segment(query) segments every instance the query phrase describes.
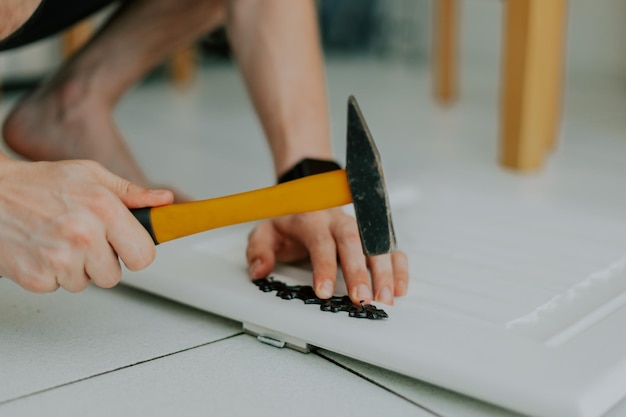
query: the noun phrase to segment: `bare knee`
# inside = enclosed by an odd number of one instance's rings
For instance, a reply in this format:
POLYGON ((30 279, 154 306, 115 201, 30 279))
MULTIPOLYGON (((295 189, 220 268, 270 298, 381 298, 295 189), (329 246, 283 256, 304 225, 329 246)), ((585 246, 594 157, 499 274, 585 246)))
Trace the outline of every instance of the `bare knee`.
POLYGON ((0 21, 0 40, 2 40, 10 35, 25 23, 34 12, 42 0, 3 0, 0 4, 0 16, 4 16, 0 21))
POLYGON ((226 23, 227 9, 226 0, 199 0, 206 2, 209 9, 207 15, 210 16, 207 23, 211 28, 222 25, 226 23))

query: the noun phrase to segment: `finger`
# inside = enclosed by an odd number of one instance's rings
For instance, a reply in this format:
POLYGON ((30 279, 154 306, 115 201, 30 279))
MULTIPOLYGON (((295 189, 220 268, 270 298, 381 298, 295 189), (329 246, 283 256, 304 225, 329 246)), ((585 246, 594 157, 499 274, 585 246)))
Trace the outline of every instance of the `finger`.
POLYGON ((129 270, 134 271, 140 270, 145 268, 152 263, 156 254, 156 249, 153 241, 150 235, 132 215, 127 209, 119 213, 119 220, 115 222, 108 222, 107 227, 107 239, 110 243, 113 249, 129 270))
POLYGON ((393 267, 394 283, 394 292, 395 296, 401 296, 406 295, 408 289, 409 279, 409 272, 408 259, 405 253, 401 251, 396 251, 391 254, 391 258, 393 267))
POLYGON ((271 222, 267 221, 256 226, 248 237, 248 244, 246 252, 246 256, 249 268, 250 276, 254 279, 264 278, 273 270, 275 263, 275 251, 277 236, 271 222))
POLYGON ((58 215, 47 226, 46 234, 52 239, 43 240, 44 244, 39 247, 39 252, 42 256, 44 276, 53 277, 59 287, 74 293, 82 291, 89 285, 89 279, 84 270, 84 263, 85 255, 93 240, 97 230, 93 226, 98 224, 94 215, 73 215, 58 215))
POLYGON ((366 259, 369 267, 372 279, 374 294, 374 300, 382 302, 389 305, 393 305, 394 285, 394 279, 391 255, 387 254, 384 255, 372 256, 366 259))
POLYGON ((319 298, 326 299, 332 297, 335 289, 337 273, 337 251, 333 236, 325 229, 319 229, 309 236, 315 236, 304 243, 308 250, 313 270, 313 286, 316 294, 319 298))
POLYGON ((126 207, 131 208, 151 207, 171 204, 174 200, 174 196, 172 192, 168 190, 158 189, 147 189, 120 177, 110 172, 100 165, 91 161, 83 161, 90 164, 92 169, 102 184, 111 191, 123 202, 126 207))
MULTIPOLYGON (((108 288, 116 284, 122 275, 118 257, 108 242, 106 235, 106 224, 92 214, 85 216, 74 216, 59 223, 58 227, 62 228, 62 232, 71 246, 63 252, 71 252, 74 272, 75 277, 79 274, 99 286, 108 288)), ((63 264, 57 260, 53 262, 57 268, 63 269, 63 264)), ((117 205, 123 207, 114 195, 110 200, 117 205)), ((107 201, 108 191, 100 201, 107 201)), ((122 208, 122 212, 128 212, 127 208, 122 208)))
POLYGON ((94 190, 90 204, 90 208, 103 222, 105 226, 105 235, 107 240, 124 263, 131 270, 139 270, 145 268, 155 259, 155 247, 151 237, 127 208, 132 207, 143 207, 171 202, 173 198, 171 192, 162 190, 152 191, 143 188, 111 173, 100 165, 91 161, 79 161, 90 167, 103 186, 103 188, 94 190))
MULTIPOLYGON (((61 288, 56 279, 56 277, 48 275, 36 275, 38 276, 21 277, 15 280, 18 284, 28 291, 40 294, 53 292, 61 288)), ((9 279, 13 280, 13 278, 9 276, 9 279)))
POLYGON ((121 199, 128 208, 132 208, 155 207, 172 204, 174 201, 174 195, 172 191, 163 189, 146 189, 132 183, 129 183, 127 194, 123 195, 121 199))
POLYGON ((99 209, 99 213, 104 221, 106 239, 110 244, 115 252, 122 260, 128 269, 135 271, 147 267, 154 259, 156 251, 153 240, 145 229, 130 212, 115 196, 111 195, 104 204, 104 208, 99 209))
POLYGON ((371 286, 365 256, 363 255, 361 242, 356 223, 354 219, 346 216, 334 230, 334 236, 340 261, 349 295, 354 304, 359 304, 362 300, 366 303, 371 303, 371 286))
POLYGON ((43 262, 28 262, 28 254, 19 253, 7 260, 4 278, 14 281, 23 288, 34 293, 47 293, 56 291, 59 287, 54 275, 48 272, 47 265, 43 262))
POLYGON ((88 287, 90 281, 83 268, 82 262, 75 261, 65 267, 61 268, 55 268, 56 276, 56 281, 59 286, 69 292, 76 293, 83 291, 88 287))
POLYGON ((58 286, 64 289, 69 292, 73 293, 77 293, 84 290, 88 287, 90 280, 84 272, 78 272, 74 273, 75 274, 59 273, 57 274, 56 279, 58 286))
POLYGON ((94 284, 102 288, 110 288, 116 285, 120 281, 122 273, 118 257, 111 246, 105 239, 101 239, 91 249, 88 255, 85 265, 85 272, 94 284))
POLYGON ((165 186, 157 184, 150 184, 150 189, 154 191, 159 190, 167 190, 171 191, 174 197, 173 202, 178 203, 182 203, 191 202, 195 200, 193 196, 185 192, 173 187, 165 186))

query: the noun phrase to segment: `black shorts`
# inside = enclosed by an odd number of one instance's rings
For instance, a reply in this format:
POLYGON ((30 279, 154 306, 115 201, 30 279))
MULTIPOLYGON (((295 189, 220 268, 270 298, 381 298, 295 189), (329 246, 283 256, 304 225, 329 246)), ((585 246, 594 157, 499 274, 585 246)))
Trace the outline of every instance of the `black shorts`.
POLYGON ((3 41, 0 41, 0 51, 15 48, 29 44, 53 35, 66 29, 78 22, 117 0, 42 0, 41 4, 29 19, 15 32, 3 41))

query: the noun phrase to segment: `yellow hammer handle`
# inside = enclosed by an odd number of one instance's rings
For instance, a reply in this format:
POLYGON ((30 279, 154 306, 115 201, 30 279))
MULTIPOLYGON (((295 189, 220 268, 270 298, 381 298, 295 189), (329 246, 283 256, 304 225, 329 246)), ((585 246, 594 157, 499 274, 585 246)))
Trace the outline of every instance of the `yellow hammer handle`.
POLYGON ((352 199, 345 170, 336 170, 299 179, 270 187, 223 197, 187 203, 175 204, 150 209, 150 218, 155 239, 158 243, 225 226, 273 217, 319 210, 350 204, 352 199))

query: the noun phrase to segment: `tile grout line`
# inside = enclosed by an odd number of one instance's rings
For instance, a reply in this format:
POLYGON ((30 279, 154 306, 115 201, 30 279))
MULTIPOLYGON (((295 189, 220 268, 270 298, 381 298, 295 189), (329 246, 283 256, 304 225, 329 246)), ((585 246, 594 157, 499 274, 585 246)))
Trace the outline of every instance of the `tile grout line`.
POLYGON ((134 363, 98 373, 71 381, 36 391, 13 398, 1 401, 0 402, 0 406, 19 400, 40 394, 77 383, 129 368, 149 362, 175 355, 223 341, 245 334, 244 332, 240 332, 215 340, 201 344, 147 359, 139 361, 134 363))
POLYGON ((377 381, 337 361, 322 353, 318 350, 311 352, 318 356, 343 369, 388 392, 406 401, 431 414, 436 417, 444 417, 444 416, 432 410, 397 392, 377 381))

